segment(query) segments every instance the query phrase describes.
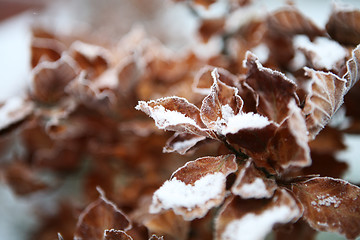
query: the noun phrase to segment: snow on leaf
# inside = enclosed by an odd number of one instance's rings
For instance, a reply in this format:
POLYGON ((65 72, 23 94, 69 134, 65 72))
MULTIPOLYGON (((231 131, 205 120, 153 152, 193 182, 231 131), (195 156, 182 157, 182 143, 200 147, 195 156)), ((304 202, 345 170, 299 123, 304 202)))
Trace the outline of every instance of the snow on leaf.
POLYGON ((231 189, 232 193, 241 197, 244 199, 255 198, 268 198, 272 197, 277 187, 275 180, 267 178, 264 173, 256 169, 253 161, 249 159, 244 167, 240 171, 234 184, 231 189))
POLYGON ((203 100, 200 112, 201 119, 208 128, 215 131, 219 131, 222 125, 226 124, 227 120, 231 117, 237 114, 242 108, 243 102, 241 98, 237 94, 238 90, 225 84, 220 81, 219 76, 217 69, 214 69, 212 73, 213 80, 214 82, 211 89, 211 93, 203 100))
POLYGON ((255 92, 258 96, 257 109, 258 113, 263 115, 267 117, 271 120, 279 124, 288 116, 289 112, 288 103, 293 99, 298 100, 296 93, 296 84, 289 79, 283 74, 277 71, 267 68, 263 67, 255 55, 250 52, 247 52, 245 62, 244 60, 244 65, 248 70, 246 82, 255 92))
POLYGON ((211 208, 220 205, 223 201, 225 197, 226 177, 237 170, 237 166, 234 155, 222 155, 224 156, 212 157, 205 157, 189 162, 184 166, 173 173, 171 180, 166 181, 153 195, 153 201, 149 212, 157 213, 164 209, 173 209, 175 213, 183 216, 185 220, 190 220, 203 217, 211 208))
POLYGON ((326 29, 329 35, 334 39, 340 43, 348 45, 349 44, 355 45, 359 44, 360 40, 360 27, 358 23, 360 20, 360 10, 356 9, 345 8, 338 5, 334 5, 333 9, 329 19, 326 25, 326 29))
POLYGON ((46 61, 42 62, 35 67, 32 71, 32 85, 31 94, 34 99, 46 103, 52 103, 57 101, 65 95, 64 89, 66 85, 74 79, 78 73, 78 68, 77 70, 76 64, 72 58, 64 54, 61 58, 54 62, 50 62, 46 61))
POLYGON ((109 229, 124 230, 128 230, 131 226, 130 220, 127 217, 121 210, 119 210, 115 204, 107 199, 102 191, 103 190, 98 189, 101 195, 98 200, 93 202, 82 212, 80 216, 76 227, 74 239, 79 240, 95 240, 102 239, 105 230, 109 229))
POLYGON ((330 72, 325 72, 313 70, 314 69, 305 68, 305 72, 311 79, 310 88, 310 92, 306 98, 305 104, 303 112, 306 116, 306 121, 307 127, 309 134, 309 138, 313 139, 329 121, 339 108, 342 104, 346 89, 346 80, 345 80, 330 72))
POLYGON ((109 231, 108 229, 104 231, 104 235, 103 240, 132 240, 134 239, 125 232, 121 230, 110 229, 109 231))
POLYGON ((34 108, 34 104, 21 97, 13 97, 8 99, 4 102, 4 103, 0 105, 0 130, 4 129, 15 123, 16 123, 24 119, 32 113, 34 108))
POLYGON ((336 179, 328 177, 318 177, 299 183, 293 184, 293 191, 305 208, 304 215, 305 220, 315 229, 321 231, 325 231, 336 232, 346 236, 348 238, 353 239, 360 236, 360 188, 345 181, 340 179, 336 179))
POLYGON ((175 133, 166 143, 165 147, 163 148, 163 152, 169 153, 170 152, 177 152, 180 154, 184 154, 188 152, 191 149, 198 143, 206 139, 206 137, 192 134, 184 133, 175 133))
POLYGON ((222 240, 234 240, 238 239, 257 240, 264 239, 266 235, 270 232, 275 224, 283 224, 296 221, 302 215, 302 210, 298 203, 289 192, 283 189, 278 189, 272 198, 266 199, 242 199, 239 197, 233 197, 228 199, 222 207, 215 221, 215 239, 222 240))
POLYGON ((286 169, 293 166, 302 167, 307 166, 311 164, 310 151, 308 144, 308 140, 306 124, 305 119, 300 109, 293 100, 289 104, 288 108, 292 110, 289 116, 279 127, 276 131, 274 136, 269 143, 269 152, 272 160, 276 166, 280 166, 281 169, 286 169))
POLYGON ((167 97, 158 99, 158 100, 146 102, 141 100, 135 108, 144 112, 155 120, 155 123, 158 128, 166 130, 175 131, 183 133, 189 133, 212 138, 216 138, 215 134, 208 130, 202 121, 200 115, 200 110, 194 105, 190 103, 184 98, 176 97, 167 97))
POLYGON ((312 65, 317 69, 324 69, 329 70, 333 69, 338 70, 344 63, 346 57, 347 57, 348 53, 347 49, 342 46, 337 42, 333 40, 323 37, 317 37, 314 41, 310 41, 307 37, 301 36, 295 38, 294 43, 295 47, 299 48, 305 55, 312 65), (331 51, 328 50, 331 49, 331 51))
POLYGON ((352 58, 349 59, 346 64, 347 67, 347 71, 346 74, 342 77, 347 80, 346 85, 346 92, 348 92, 360 78, 359 68, 360 64, 360 45, 358 45, 352 52, 352 58))
POLYGON ((293 6, 286 6, 276 11, 269 16, 267 23, 270 30, 280 34, 292 35, 305 34, 310 37, 319 36, 324 35, 323 31, 318 27, 308 18, 301 13, 298 9, 293 6))

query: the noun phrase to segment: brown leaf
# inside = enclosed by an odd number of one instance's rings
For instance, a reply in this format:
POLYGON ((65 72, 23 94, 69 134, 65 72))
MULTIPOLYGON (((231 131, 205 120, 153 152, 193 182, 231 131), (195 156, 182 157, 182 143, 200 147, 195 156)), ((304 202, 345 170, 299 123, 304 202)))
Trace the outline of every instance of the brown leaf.
POLYGON ((35 105, 31 102, 26 100, 21 97, 13 97, 8 99, 2 104, 0 104, 0 116, 1 120, 0 125, 0 130, 6 129, 7 128, 14 124, 18 123, 25 119, 33 112, 35 105))
POLYGON ((358 9, 354 9, 342 8, 336 5, 335 5, 333 9, 329 19, 326 25, 326 30, 330 36, 341 44, 356 45, 360 43, 360 26, 357 24, 360 20, 360 12, 358 9))
POLYGON ((306 121, 307 127, 309 134, 309 138, 312 139, 314 138, 328 122, 342 104, 346 89, 346 80, 341 78, 334 74, 330 72, 325 73, 325 72, 313 70, 314 69, 305 68, 306 73, 311 79, 311 88, 310 92, 306 98, 305 106, 304 107, 303 112, 306 116, 306 121))
POLYGON ((159 237, 154 234, 148 239, 151 240, 164 240, 164 237, 163 236, 159 237))
POLYGON ((353 239, 360 235, 360 188, 349 183, 343 180, 326 177, 317 177, 301 183, 297 183, 293 185, 293 191, 305 208, 304 215, 305 220, 315 229, 321 231, 327 231, 336 232, 344 235, 348 238, 353 239))
POLYGON ((33 38, 31 44, 31 67, 34 68, 41 62, 44 61, 54 62, 60 59, 62 53, 65 49, 65 46, 59 41, 55 39, 47 38, 33 38))
POLYGON ((298 100, 296 93, 296 84, 289 79, 283 74, 279 72, 263 67, 255 55, 250 52, 246 53, 246 59, 245 64, 248 70, 246 82, 255 92, 258 96, 257 111, 261 114, 268 117, 271 120, 275 122, 280 124, 289 114, 290 110, 288 106, 289 102, 293 99, 298 100))
POLYGON ((103 240, 132 240, 134 239, 125 232, 121 230, 109 229, 111 230, 105 230, 103 236, 104 234, 103 240))
POLYGON ((312 152, 323 153, 334 153, 338 151, 345 150, 347 146, 343 143, 344 139, 343 132, 335 128, 330 127, 327 125, 316 137, 315 139, 309 142, 309 146, 310 146, 312 152))
POLYGON ((215 131, 219 131, 219 128, 226 123, 229 118, 237 114, 241 111, 243 103, 242 99, 237 95, 238 90, 225 84, 220 81, 218 73, 216 69, 212 73, 214 82, 211 89, 211 93, 206 97, 204 99, 200 110, 200 114, 202 122, 206 125, 208 129, 215 131))
POLYGON ((146 102, 141 100, 136 107, 137 110, 141 110, 154 119, 156 124, 158 128, 168 130, 199 135, 212 138, 216 138, 215 134, 208 130, 202 121, 200 115, 200 110, 194 105, 188 102, 186 99, 178 97, 167 97, 152 101, 146 102))
POLYGON ((352 53, 352 57, 348 60, 346 64, 347 68, 347 71, 346 74, 342 77, 347 80, 346 85, 346 92, 348 92, 360 78, 359 68, 360 60, 360 45, 357 46, 357 47, 353 49, 352 53))
POLYGON ((301 219, 299 219, 296 223, 283 226, 283 227, 275 229, 275 239, 278 240, 290 240, 288 239, 295 240, 305 240, 303 239, 310 240, 315 240, 316 235, 317 233, 314 229, 309 226, 307 222, 301 219))
POLYGON ((276 32, 277 34, 288 35, 292 36, 295 35, 302 34, 306 35, 310 37, 320 36, 324 35, 324 31, 323 31, 318 27, 308 18, 301 13, 296 7, 292 6, 287 6, 276 11, 269 16, 267 20, 268 26, 270 30, 276 32))
POLYGON ((264 173, 255 168, 255 166, 252 160, 248 159, 245 166, 241 169, 236 179, 236 180, 231 189, 232 193, 241 197, 244 199, 257 198, 257 199, 262 198, 271 198, 273 195, 277 187, 277 185, 274 179, 267 178, 264 173))
POLYGON ((172 137, 168 139, 164 148, 163 147, 163 152, 169 153, 170 152, 177 152, 182 155, 186 153, 194 147, 199 143, 206 139, 206 137, 192 134, 184 133, 175 133, 172 137))
POLYGON ((199 33, 202 38, 203 41, 206 42, 214 35, 217 34, 221 34, 224 30, 225 23, 225 19, 223 18, 216 18, 212 19, 203 19, 199 28, 199 33))
POLYGON ((54 62, 43 62, 36 66, 32 71, 33 76, 32 79, 32 89, 31 93, 34 99, 41 102, 46 103, 53 103, 59 100, 65 95, 64 89, 66 85, 74 79, 78 73, 78 71, 74 62, 69 56, 63 56, 63 57, 54 62))
POLYGON ((98 189, 101 195, 99 199, 89 205, 81 214, 79 218, 75 232, 75 239, 91 240, 95 240, 102 239, 104 235, 104 231, 108 229, 123 230, 128 230, 131 226, 130 222, 126 215, 121 212, 114 203, 106 199, 102 190, 98 189))
POLYGON ((237 170, 236 159, 234 155, 222 155, 224 156, 212 157, 204 157, 188 163, 174 172, 170 180, 166 181, 161 188, 154 193, 153 202, 150 208, 150 212, 157 213, 164 209, 173 209, 175 213, 183 216, 187 220, 191 220, 195 218, 201 218, 213 207, 220 205, 223 201, 225 197, 226 177, 237 170))
POLYGON ((272 229, 277 224, 284 224, 290 222, 294 222, 302 215, 302 210, 298 205, 298 203, 290 193, 283 189, 278 189, 272 198, 266 199, 248 199, 244 200, 239 197, 232 197, 227 200, 220 210, 218 216, 215 220, 215 239, 264 239, 265 237, 272 229))
POLYGON ((308 140, 306 124, 305 119, 302 113, 300 108, 296 105, 294 100, 289 103, 289 109, 291 109, 291 112, 289 116, 279 127, 276 131, 274 136, 269 143, 268 147, 270 155, 271 160, 275 166, 279 166, 281 168, 278 170, 284 170, 293 167, 303 167, 307 166, 311 164, 310 151, 308 144, 308 140))

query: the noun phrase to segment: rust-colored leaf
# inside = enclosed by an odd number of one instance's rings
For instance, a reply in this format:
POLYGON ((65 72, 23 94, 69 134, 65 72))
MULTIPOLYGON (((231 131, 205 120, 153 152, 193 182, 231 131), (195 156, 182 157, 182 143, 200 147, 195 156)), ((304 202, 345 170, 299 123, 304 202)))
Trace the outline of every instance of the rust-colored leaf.
POLYGON ((171 179, 165 182, 162 187, 155 192, 153 198, 153 202, 150 209, 151 213, 157 213, 164 209, 173 209, 176 214, 182 215, 184 219, 191 220, 195 218, 201 218, 213 207, 220 205, 223 201, 225 197, 226 177, 237 170, 236 159, 234 155, 222 155, 224 156, 212 157, 205 157, 189 162, 184 166, 175 171, 171 179))
POLYGON ((219 214, 215 221, 215 239, 225 239, 229 240, 244 239, 264 239, 265 237, 272 229, 277 224, 285 224, 290 222, 294 222, 301 216, 302 210, 298 203, 290 193, 283 189, 278 189, 272 198, 266 199, 248 199, 244 200, 239 197, 232 197, 227 200, 220 210, 219 214))
POLYGON ((33 76, 32 81, 32 89, 31 93, 34 99, 46 103, 53 103, 57 101, 65 95, 64 89, 66 85, 74 79, 77 75, 78 71, 73 60, 68 56, 64 56, 58 60, 54 62, 43 62, 38 65, 34 68, 32 72, 33 76))
POLYGON ((360 72, 359 74, 360 68, 359 70, 360 60, 360 45, 357 46, 357 47, 353 49, 352 53, 352 57, 348 60, 346 64, 347 68, 347 71, 346 74, 342 77, 347 80, 346 85, 346 92, 348 92, 360 78, 360 72))
POLYGON ((213 35, 222 33, 224 30, 225 23, 225 19, 223 18, 217 18, 213 19, 203 19, 200 26, 198 31, 204 42, 207 42, 213 35))
POLYGON ((275 166, 279 166, 282 171, 291 167, 303 167, 307 166, 311 164, 310 151, 308 144, 308 140, 306 124, 305 119, 302 113, 300 108, 296 105, 294 100, 289 103, 289 109, 291 109, 290 115, 279 127, 276 131, 274 136, 269 143, 268 150, 269 151, 271 160, 275 166))
POLYGON ((267 24, 270 30, 283 35, 288 35, 292 36, 295 35, 302 34, 306 35, 310 37, 320 36, 324 35, 324 31, 323 31, 317 26, 308 18, 301 13, 298 9, 293 6, 287 6, 280 9, 271 14, 268 18, 267 24))
POLYGON ((346 89, 346 80, 345 80, 330 72, 326 73, 321 71, 317 71, 312 69, 306 68, 305 70, 307 75, 311 78, 311 88, 310 92, 306 98, 305 106, 304 107, 303 112, 306 116, 306 121, 307 127, 309 134, 309 138, 313 139, 321 130, 328 122, 342 104, 346 89))
POLYGON ((329 35, 334 39, 340 43, 343 44, 357 45, 360 41, 360 27, 358 23, 360 20, 360 11, 357 9, 344 9, 336 5, 335 5, 333 9, 329 19, 326 25, 326 29, 329 35))
POLYGON ((267 178, 264 173, 258 170, 251 159, 248 159, 245 166, 241 169, 234 184, 231 189, 232 193, 241 197, 244 199, 258 198, 269 198, 273 196, 275 190, 276 190, 277 186, 274 179, 267 178))
POLYGON ((194 105, 188 102, 186 99, 178 97, 166 97, 157 100, 148 102, 140 101, 136 107, 137 110, 141 110, 154 119, 156 124, 158 128, 168 130, 186 133, 194 134, 207 137, 216 138, 215 134, 208 130, 202 121, 200 115, 200 110, 194 105))
POLYGON ((255 92, 259 97, 257 105, 257 112, 267 117, 271 120, 275 122, 280 124, 289 114, 290 110, 288 106, 289 102, 293 99, 298 100, 296 93, 296 84, 289 79, 283 74, 279 72, 263 67, 255 55, 250 52, 247 52, 245 64, 248 70, 246 82, 255 92))
POLYGON ((169 138, 164 148, 163 147, 163 152, 177 152, 180 154, 184 154, 188 152, 190 150, 196 145, 206 139, 206 137, 192 134, 184 133, 176 133, 170 138, 169 138))
POLYGON ((89 205, 81 214, 79 218, 75 232, 75 238, 81 240, 95 240, 102 239, 104 235, 104 231, 108 229, 123 230, 128 230, 131 226, 129 219, 117 207, 114 203, 105 198, 103 191, 99 190, 101 195, 99 199, 89 205))
POLYGON ((321 231, 327 231, 336 232, 344 235, 348 238, 353 239, 360 235, 360 188, 343 180, 326 177, 317 177, 301 183, 297 183, 293 185, 293 191, 305 208, 304 215, 305 220, 315 229, 321 231))
POLYGON ((226 124, 227 120, 231 117, 237 114, 242 108, 243 102, 241 98, 237 94, 238 90, 223 83, 219 79, 219 75, 216 69, 212 72, 214 82, 211 89, 211 93, 203 100, 200 112, 201 119, 206 126, 210 129, 215 131, 219 131, 222 125, 226 124))

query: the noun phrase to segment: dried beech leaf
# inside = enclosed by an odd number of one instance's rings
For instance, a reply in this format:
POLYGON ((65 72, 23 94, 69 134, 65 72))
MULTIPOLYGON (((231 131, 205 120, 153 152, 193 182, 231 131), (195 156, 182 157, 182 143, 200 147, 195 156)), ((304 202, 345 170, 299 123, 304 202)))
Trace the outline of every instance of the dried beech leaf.
POLYGON ((82 240, 95 240, 102 239, 104 235, 104 231, 108 229, 123 230, 128 230, 131 226, 130 220, 127 217, 121 210, 119 210, 115 204, 107 199, 102 191, 103 190, 98 189, 101 195, 99 199, 89 205, 81 214, 78 221, 75 233, 75 239, 82 240))
POLYGON ((199 33, 202 38, 203 41, 206 42, 214 35, 217 34, 221 34, 224 30, 225 23, 225 19, 223 18, 216 18, 212 19, 203 19, 199 28, 199 33))
POLYGON ((360 20, 360 11, 357 9, 342 8, 336 5, 335 5, 333 9, 329 19, 326 25, 326 29, 329 35, 334 39, 340 43, 345 44, 356 45, 360 43, 360 27, 358 23, 360 20))
POLYGON ((70 83, 78 74, 78 70, 75 63, 73 59, 68 56, 63 55, 60 59, 54 62, 43 62, 36 66, 32 71, 33 76, 32 79, 32 89, 31 93, 34 99, 46 103, 52 103, 57 101, 65 95, 64 89, 66 85, 70 83))
POLYGON ((296 84, 289 79, 283 74, 279 72, 263 67, 256 56, 250 52, 247 52, 246 57, 244 64, 248 70, 246 82, 255 92, 259 97, 257 107, 257 112, 267 117, 271 120, 275 122, 280 124, 289 114, 290 109, 288 107, 289 102, 293 99, 298 100, 296 93, 296 84))
POLYGON ((26 100, 21 97, 14 97, 7 99, 4 103, 0 105, 0 130, 1 130, 5 129, 11 125, 21 121, 31 114, 33 112, 34 108, 34 104, 31 102, 26 100))
POLYGON ((178 97, 166 97, 157 100, 148 102, 140 101, 136 107, 137 110, 141 110, 154 119, 157 127, 161 129, 193 134, 207 137, 216 138, 215 134, 208 130, 206 128, 200 117, 200 110, 194 105, 188 102, 186 99, 178 97))
POLYGON ((290 193, 283 189, 279 189, 275 193, 273 197, 268 199, 248 199, 244 200, 239 197, 232 197, 227 200, 220 210, 218 217, 215 220, 215 239, 221 240, 254 239, 264 239, 265 237, 272 229, 277 224, 283 224, 296 221, 302 215, 302 210, 299 206, 298 203, 290 193))
POLYGON ((190 220, 203 217, 211 208, 220 205, 223 201, 225 197, 226 177, 237 170, 236 157, 233 155, 222 155, 224 156, 212 157, 205 157, 189 162, 184 166, 178 169, 172 176, 171 180, 166 181, 153 195, 153 202, 150 208, 150 212, 157 213, 164 209, 173 209, 175 213, 183 216, 185 220, 190 220))
POLYGON ((261 155, 265 153, 270 140, 274 135, 277 128, 277 124, 275 124, 264 117, 258 114, 248 113, 240 113, 235 116, 229 119, 227 126, 222 130, 223 135, 225 135, 230 144, 237 144, 243 152, 254 158, 261 158, 260 154, 261 155))
POLYGON ((286 169, 290 167, 303 167, 307 166, 311 164, 310 151, 308 143, 307 129, 305 119, 300 108, 296 105, 294 100, 289 103, 289 109, 291 109, 291 112, 289 116, 279 127, 276 131, 274 136, 269 143, 269 152, 272 160, 276 165, 281 167, 281 169, 286 169))
POLYGON ((103 236, 104 234, 103 240, 132 240, 134 239, 125 232, 121 230, 109 229, 111 230, 105 230, 103 236))
POLYGON ((148 239, 151 240, 164 240, 164 237, 163 236, 159 237, 154 234, 148 239))
POLYGON ((216 69, 212 73, 213 78, 214 82, 212 87, 211 92, 208 96, 204 98, 200 111, 201 120, 208 128, 215 131, 219 131, 222 125, 226 124, 227 120, 237 114, 241 111, 243 103, 242 99, 237 94, 238 90, 223 83, 219 79, 219 75, 216 69))
POLYGON ((321 71, 312 70, 314 69, 305 68, 306 73, 311 79, 311 88, 310 92, 306 98, 305 105, 303 111, 306 116, 306 121, 307 127, 309 134, 309 138, 313 139, 321 130, 328 122, 342 104, 346 89, 346 80, 343 79, 330 72, 326 73, 321 71))
POLYGON ((302 34, 306 35, 310 37, 320 36, 324 35, 324 31, 323 31, 318 27, 308 18, 301 13, 298 9, 293 6, 288 6, 274 12, 268 17, 267 22, 268 26, 270 30, 275 32, 278 34, 290 35, 291 36, 295 35, 302 34))
POLYGON ((163 152, 169 153, 170 152, 177 152, 180 154, 185 154, 197 144, 202 141, 206 139, 206 137, 192 134, 184 133, 175 133, 166 143, 165 147, 163 148, 163 152))
POLYGON ((321 231, 327 231, 336 232, 345 235, 347 238, 354 239, 360 235, 360 188, 343 180, 326 177, 317 177, 301 183, 297 183, 293 185, 293 191, 305 208, 304 215, 305 220, 315 229, 321 231))
POLYGON ((31 44, 31 67, 34 68, 41 62, 44 61, 49 61, 51 62, 56 61, 60 58, 62 53, 65 49, 66 47, 62 43, 55 39, 47 38, 33 38, 31 44))
POLYGON ((270 179, 266 177, 264 173, 256 169, 254 164, 252 160, 248 159, 245 166, 240 170, 239 174, 236 179, 236 180, 231 189, 232 193, 239 196, 244 199, 257 198, 269 198, 273 196, 274 192, 277 188, 277 185, 274 179, 270 179))
POLYGON ((310 240, 314 240, 316 239, 317 231, 310 227, 308 223, 304 220, 303 219, 299 219, 296 223, 283 226, 280 228, 276 228, 275 231, 275 239, 278 240, 290 240, 288 239, 295 240, 305 240, 303 239, 310 240))
POLYGON ((342 77, 347 80, 346 85, 347 92, 348 92, 360 78, 359 68, 360 64, 360 45, 358 45, 352 52, 352 57, 348 60, 346 64, 347 68, 347 71, 346 74, 342 77))

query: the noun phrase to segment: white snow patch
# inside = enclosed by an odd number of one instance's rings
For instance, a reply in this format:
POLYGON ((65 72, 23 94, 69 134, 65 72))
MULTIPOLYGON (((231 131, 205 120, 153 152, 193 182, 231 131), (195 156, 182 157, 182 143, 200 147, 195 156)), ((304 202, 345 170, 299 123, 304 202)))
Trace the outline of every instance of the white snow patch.
POLYGON ((260 240, 264 239, 267 234, 271 231, 274 224, 279 223, 286 223, 290 221, 299 214, 299 210, 295 211, 287 206, 277 206, 265 211, 260 215, 256 215, 252 213, 247 214, 243 217, 241 219, 235 220, 229 223, 221 237, 221 239, 226 240, 235 240, 239 239, 254 240, 260 240))
POLYGON ((194 185, 187 184, 175 178, 167 181, 154 193, 153 198, 153 203, 150 208, 150 213, 156 213, 163 209, 180 208, 184 207, 190 210, 198 206, 201 206, 211 199, 215 199, 219 197, 223 193, 224 189, 226 178, 224 174, 218 172, 213 174, 208 174, 195 182, 194 185), (158 201, 162 204, 157 205, 158 201))
POLYGON ((344 140, 345 144, 347 147, 347 149, 336 154, 336 158, 340 161, 346 162, 349 166, 342 178, 343 179, 353 183, 359 183, 360 181, 360 166, 359 162, 360 150, 359 145, 360 147, 360 136, 358 135, 344 134, 344 140))
POLYGON ((229 118, 227 125, 221 132, 225 135, 229 133, 235 133, 242 129, 246 129, 248 128, 250 129, 263 128, 270 124, 269 120, 265 117, 255 113, 249 112, 251 113, 239 113, 233 117, 229 118))
POLYGON ((77 51, 82 54, 90 60, 93 61, 98 57, 100 56, 106 59, 110 59, 110 54, 106 49, 99 46, 86 43, 80 41, 76 41, 69 47, 77 51))
MULTIPOLYGON (((186 140, 180 142, 180 141, 173 144, 172 147, 175 151, 177 151, 182 154, 185 154, 187 150, 194 146, 199 142, 207 138, 203 136, 197 136, 190 139, 186 140)), ((170 151, 164 147, 163 152, 172 152, 170 149, 170 151)))
POLYGON ((297 48, 303 49, 310 52, 314 53, 313 61, 316 66, 320 68, 324 68, 330 71, 339 61, 344 61, 347 55, 347 50, 338 43, 337 42, 324 37, 320 37, 316 38, 314 42, 312 42, 304 35, 295 37, 294 42, 294 46, 297 48))
POLYGON ((31 112, 33 108, 33 104, 29 103, 26 103, 22 96, 16 96, 10 98, 4 102, 4 104, 0 109, 0 129, 2 129, 23 118, 31 112))
POLYGON ((257 178, 253 181, 255 182, 250 183, 242 184, 240 188, 236 189, 236 193, 244 198, 249 198, 245 196, 251 196, 251 198, 262 198, 265 196, 269 195, 269 191, 267 189, 265 184, 263 180, 259 178, 257 178))
POLYGON ((269 57, 270 53, 270 51, 267 45, 262 43, 255 47, 251 49, 251 53, 252 51, 258 58, 261 63, 263 63, 267 61, 269 57))

